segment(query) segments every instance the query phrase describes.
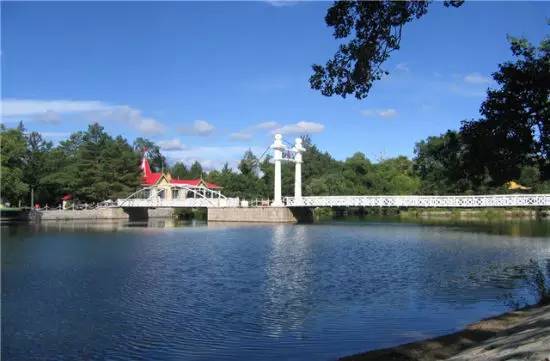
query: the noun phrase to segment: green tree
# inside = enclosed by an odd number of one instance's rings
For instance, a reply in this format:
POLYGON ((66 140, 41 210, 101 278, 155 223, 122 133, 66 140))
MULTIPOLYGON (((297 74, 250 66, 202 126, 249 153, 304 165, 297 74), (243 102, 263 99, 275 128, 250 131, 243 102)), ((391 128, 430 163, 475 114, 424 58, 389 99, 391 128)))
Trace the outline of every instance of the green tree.
POLYGON ((134 191, 140 184, 139 156, 127 142, 124 138, 119 136, 114 139, 98 124, 91 124, 86 132, 76 132, 66 141, 61 142, 59 146, 51 150, 44 164, 44 175, 40 180, 40 185, 48 190, 48 196, 43 201, 58 203, 64 194, 71 194, 82 201, 91 202, 99 202, 109 198, 113 199, 126 196, 134 191))
POLYGON ((208 173, 207 180, 217 184, 223 186, 223 194, 227 196, 233 197, 242 196, 240 193, 240 188, 238 183, 237 174, 235 174, 226 162, 220 171, 212 171, 208 173))
POLYGON ((136 152, 141 156, 145 156, 149 161, 150 166, 154 172, 160 172, 167 168, 167 163, 166 158, 162 154, 159 146, 152 141, 146 138, 138 137, 133 143, 133 147, 136 152))
POLYGON ((24 166, 23 171, 24 177, 30 188, 34 190, 34 199, 39 202, 51 198, 48 187, 42 185, 41 180, 47 173, 46 167, 47 161, 51 154, 52 143, 44 140, 39 132, 32 132, 26 135, 27 150, 24 159, 24 166))
POLYGON ((471 188, 463 163, 463 157, 464 149, 459 132, 449 130, 445 133, 439 136, 432 136, 417 143, 415 147, 414 170, 421 180, 420 188, 420 192, 424 194, 452 194, 461 193, 471 188))
MULTIPOLYGON (((319 189, 318 185, 312 185, 312 182, 319 178, 325 177, 333 173, 341 175, 342 171, 342 163, 336 160, 327 152, 321 152, 314 143, 313 144, 310 138, 306 136, 307 137, 303 137, 303 145, 306 150, 303 154, 303 159, 302 174, 304 190, 303 191, 304 195, 316 195, 315 189, 319 189)), ((283 174, 286 169, 289 167, 283 167, 283 174)))
POLYGON ((387 159, 380 162, 376 166, 377 179, 374 183, 377 194, 381 194, 390 195, 394 194, 399 195, 413 194, 417 193, 420 187, 420 179, 414 175, 413 162, 406 157, 402 156, 398 156, 398 157, 387 159))
POLYGON ((347 190, 349 195, 363 195, 371 193, 374 187, 375 177, 375 168, 371 162, 366 157, 362 152, 357 152, 351 157, 346 159, 343 165, 343 175, 349 185, 347 190))
MULTIPOLYGON (((310 78, 310 87, 319 91, 326 96, 339 95, 343 97, 352 94, 359 99, 366 97, 374 81, 389 73, 381 67, 389 57, 391 52, 399 49, 403 27, 407 23, 415 19, 419 19, 426 14, 430 3, 429 1, 385 1, 336 1, 333 6, 329 8, 325 17, 326 24, 334 29, 333 35, 336 39, 345 41, 340 45, 334 57, 323 66, 317 64, 313 65, 313 74, 310 78)), ((463 1, 444 1, 445 6, 452 6, 456 7, 462 5, 463 1)))
POLYGON ((59 145, 51 150, 45 160, 44 165, 44 173, 40 180, 41 187, 48 190, 47 197, 37 199, 37 201, 45 204, 54 205, 60 203, 63 195, 67 194, 71 194, 77 189, 80 176, 78 169, 78 151, 83 142, 84 132, 79 131, 72 134, 67 140, 61 141, 59 145))
POLYGON ((0 180, 1 187, 0 191, 3 202, 9 202, 13 205, 18 205, 19 201, 26 201, 29 190, 29 185, 24 177, 24 160, 27 150, 25 138, 22 125, 14 129, 8 129, 2 124, 0 124, 0 134, 1 182, 0 180))
POLYGON ((173 177, 177 179, 185 179, 189 177, 189 171, 183 162, 177 162, 171 167, 170 172, 172 176, 173 177))
POLYGON ((263 192, 262 194, 262 198, 267 199, 272 199, 274 190, 274 165, 272 162, 272 156, 267 154, 260 164, 260 171, 262 175, 261 178, 263 192))
POLYGON ((248 177, 253 177, 251 176, 257 177, 260 169, 258 159, 249 148, 244 154, 238 166, 238 168, 242 174, 248 177))
POLYGON ((103 171, 105 167, 102 163, 102 158, 103 152, 106 147, 109 140, 109 136, 99 124, 96 123, 89 126, 88 130, 83 135, 83 141, 78 150, 77 155, 78 182, 74 193, 80 198, 85 201, 104 200, 108 198, 109 188, 109 184, 104 177, 103 171))
POLYGON ((349 194, 350 190, 350 183, 340 174, 332 172, 321 176, 315 179, 311 179, 305 187, 304 192, 313 195, 344 195, 349 194))
POLYGON ((204 172, 201 164, 197 161, 195 161, 191 166, 189 172, 189 177, 193 179, 200 178, 202 178, 204 174, 204 172))
POLYGON ((521 169, 519 180, 520 184, 524 185, 525 186, 531 186, 529 187, 535 186, 540 183, 541 177, 540 171, 539 170, 537 166, 526 166, 521 169))
POLYGON ((499 186, 509 180, 519 179, 522 167, 535 165, 540 169, 543 180, 550 179, 550 86, 550 38, 546 37, 537 48, 525 40, 510 37, 511 49, 517 59, 499 65, 499 70, 492 75, 500 88, 488 90, 487 98, 482 105, 480 111, 482 118, 478 120, 462 122, 461 134, 465 147, 465 160, 468 168, 478 175, 486 172, 490 175, 493 186, 499 186))
MULTIPOLYGON (((102 173, 102 181, 109 186, 108 190, 104 196, 112 199, 123 198, 134 192, 140 186, 141 171, 139 167, 140 161, 139 155, 135 153, 133 149, 123 137, 118 136, 113 140, 110 136, 105 147, 101 153, 100 158, 102 173)), ((107 198, 99 198, 94 201, 104 200, 107 198)))

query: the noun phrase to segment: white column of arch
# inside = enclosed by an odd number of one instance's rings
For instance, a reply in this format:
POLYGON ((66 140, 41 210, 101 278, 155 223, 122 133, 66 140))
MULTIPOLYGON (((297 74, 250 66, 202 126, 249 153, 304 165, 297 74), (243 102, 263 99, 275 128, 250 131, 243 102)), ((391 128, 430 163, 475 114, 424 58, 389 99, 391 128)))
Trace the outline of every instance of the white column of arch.
POLYGON ((295 179, 294 196, 294 200, 295 204, 303 204, 302 193, 302 182, 301 167, 303 162, 302 158, 302 154, 305 150, 302 144, 302 138, 296 138, 294 147, 292 149, 295 154, 294 158, 295 166, 295 179))
POLYGON ((274 199, 271 205, 275 207, 279 207, 283 206, 281 190, 281 164, 283 157, 283 150, 285 149, 285 145, 283 143, 281 134, 275 134, 274 143, 270 146, 274 151, 274 161, 275 167, 274 178, 274 199))

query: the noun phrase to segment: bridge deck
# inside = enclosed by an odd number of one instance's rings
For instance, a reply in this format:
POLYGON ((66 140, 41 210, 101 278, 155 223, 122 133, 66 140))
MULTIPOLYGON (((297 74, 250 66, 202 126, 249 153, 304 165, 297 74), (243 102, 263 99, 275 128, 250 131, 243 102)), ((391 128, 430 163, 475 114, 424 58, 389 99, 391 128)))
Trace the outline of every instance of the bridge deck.
MULTIPOLYGON (((550 194, 515 194, 509 195, 429 196, 320 196, 302 197, 301 203, 293 197, 285 197, 284 202, 287 207, 402 207, 435 208, 471 208, 494 207, 550 207, 550 194)), ((125 208, 139 207, 150 208, 172 207, 177 208, 187 207, 191 208, 202 207, 206 208, 227 207, 239 207, 239 200, 235 198, 226 198, 214 199, 204 198, 176 199, 170 200, 154 198, 150 199, 118 199, 118 206, 125 208)))
POLYGON ((176 199, 169 199, 151 198, 149 199, 117 199, 117 206, 124 208, 204 208, 227 207, 239 207, 239 202, 238 198, 198 198, 176 199))
POLYGON ((465 208, 498 207, 550 207, 550 194, 515 194, 511 195, 489 195, 447 196, 315 196, 303 197, 301 202, 292 197, 285 198, 285 204, 289 207, 410 207, 443 208, 465 208))

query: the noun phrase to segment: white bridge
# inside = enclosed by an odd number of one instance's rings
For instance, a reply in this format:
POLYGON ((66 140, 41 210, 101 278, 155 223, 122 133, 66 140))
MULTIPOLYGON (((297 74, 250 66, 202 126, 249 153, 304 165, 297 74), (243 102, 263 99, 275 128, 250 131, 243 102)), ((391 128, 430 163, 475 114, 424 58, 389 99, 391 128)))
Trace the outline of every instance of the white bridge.
POLYGON ((293 197, 286 197, 284 202, 287 207, 402 207, 425 208, 469 208, 492 207, 550 207, 550 194, 513 194, 511 195, 471 195, 465 196, 461 195, 453 196, 321 196, 303 197, 298 201, 293 197))
POLYGON ((143 188, 134 193, 127 198, 117 200, 117 206, 124 208, 200 208, 223 207, 239 207, 239 199, 225 197, 221 192, 203 187, 192 187, 184 185, 171 185, 170 189, 163 189, 155 186, 143 188), (166 193, 171 191, 171 195, 166 193))
MULTIPOLYGON (((270 146, 274 155, 273 159, 275 168, 274 177, 274 197, 270 206, 275 207, 396 207, 441 208, 470 208, 493 207, 550 207, 550 194, 520 194, 498 195, 447 195, 443 196, 411 195, 336 196, 302 196, 301 169, 303 148, 301 139, 297 138, 293 147, 289 148, 283 143, 282 134, 276 134, 274 143, 270 146), (283 161, 295 163, 295 176, 294 197, 281 197, 281 167, 283 161)), ((154 186, 141 189, 125 199, 118 199, 117 206, 125 208, 138 207, 142 208, 183 207, 196 208, 241 207, 239 198, 227 198, 220 192, 203 186, 193 187, 177 184, 166 188, 154 186)))
MULTIPOLYGON (((282 207, 305 207, 309 208, 322 207, 361 207, 436 208, 459 208, 524 207, 550 207, 550 194, 515 194, 509 195, 427 196, 322 196, 302 197, 298 203, 294 197, 284 197, 282 207)), ((218 198, 207 198, 165 199, 157 197, 142 198, 118 199, 117 206, 125 208, 205 208, 228 207, 240 207, 239 199, 222 197, 218 198)))

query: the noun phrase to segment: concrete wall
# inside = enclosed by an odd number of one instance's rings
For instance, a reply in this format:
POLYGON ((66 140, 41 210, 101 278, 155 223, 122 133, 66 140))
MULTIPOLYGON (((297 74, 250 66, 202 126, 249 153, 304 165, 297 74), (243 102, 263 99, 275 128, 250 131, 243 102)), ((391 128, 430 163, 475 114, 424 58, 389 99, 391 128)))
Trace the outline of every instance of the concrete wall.
MULTIPOLYGON (((313 219, 311 210, 306 208, 267 207, 247 208, 241 208, 230 207, 226 208, 208 208, 208 221, 241 222, 293 223, 302 222, 309 222, 313 219)), ((91 210, 52 210, 40 212, 36 212, 36 221, 58 220, 77 220, 116 219, 143 220, 149 218, 171 218, 174 212, 174 208, 159 208, 155 209, 139 208, 102 208, 91 210)))
POLYGON ((306 208, 294 208, 292 209, 284 207, 257 207, 253 208, 208 208, 208 222, 214 222, 218 221, 223 222, 255 222, 278 223, 285 223, 308 222, 312 220, 312 212, 306 208))
POLYGON ((38 217, 41 221, 48 220, 62 220, 85 219, 128 219, 129 215, 124 212, 122 208, 97 208, 99 209, 87 210, 55 210, 41 211, 38 217))
POLYGON ((148 210, 148 217, 151 218, 172 218, 174 215, 174 208, 151 208, 149 209, 148 210))
POLYGON ((82 220, 89 219, 122 219, 141 220, 151 218, 172 218, 174 213, 174 208, 158 208, 154 209, 140 208, 129 208, 125 209, 121 208, 97 208, 99 209, 87 210, 52 210, 37 212, 38 219, 34 220, 74 220, 78 219, 82 220))

